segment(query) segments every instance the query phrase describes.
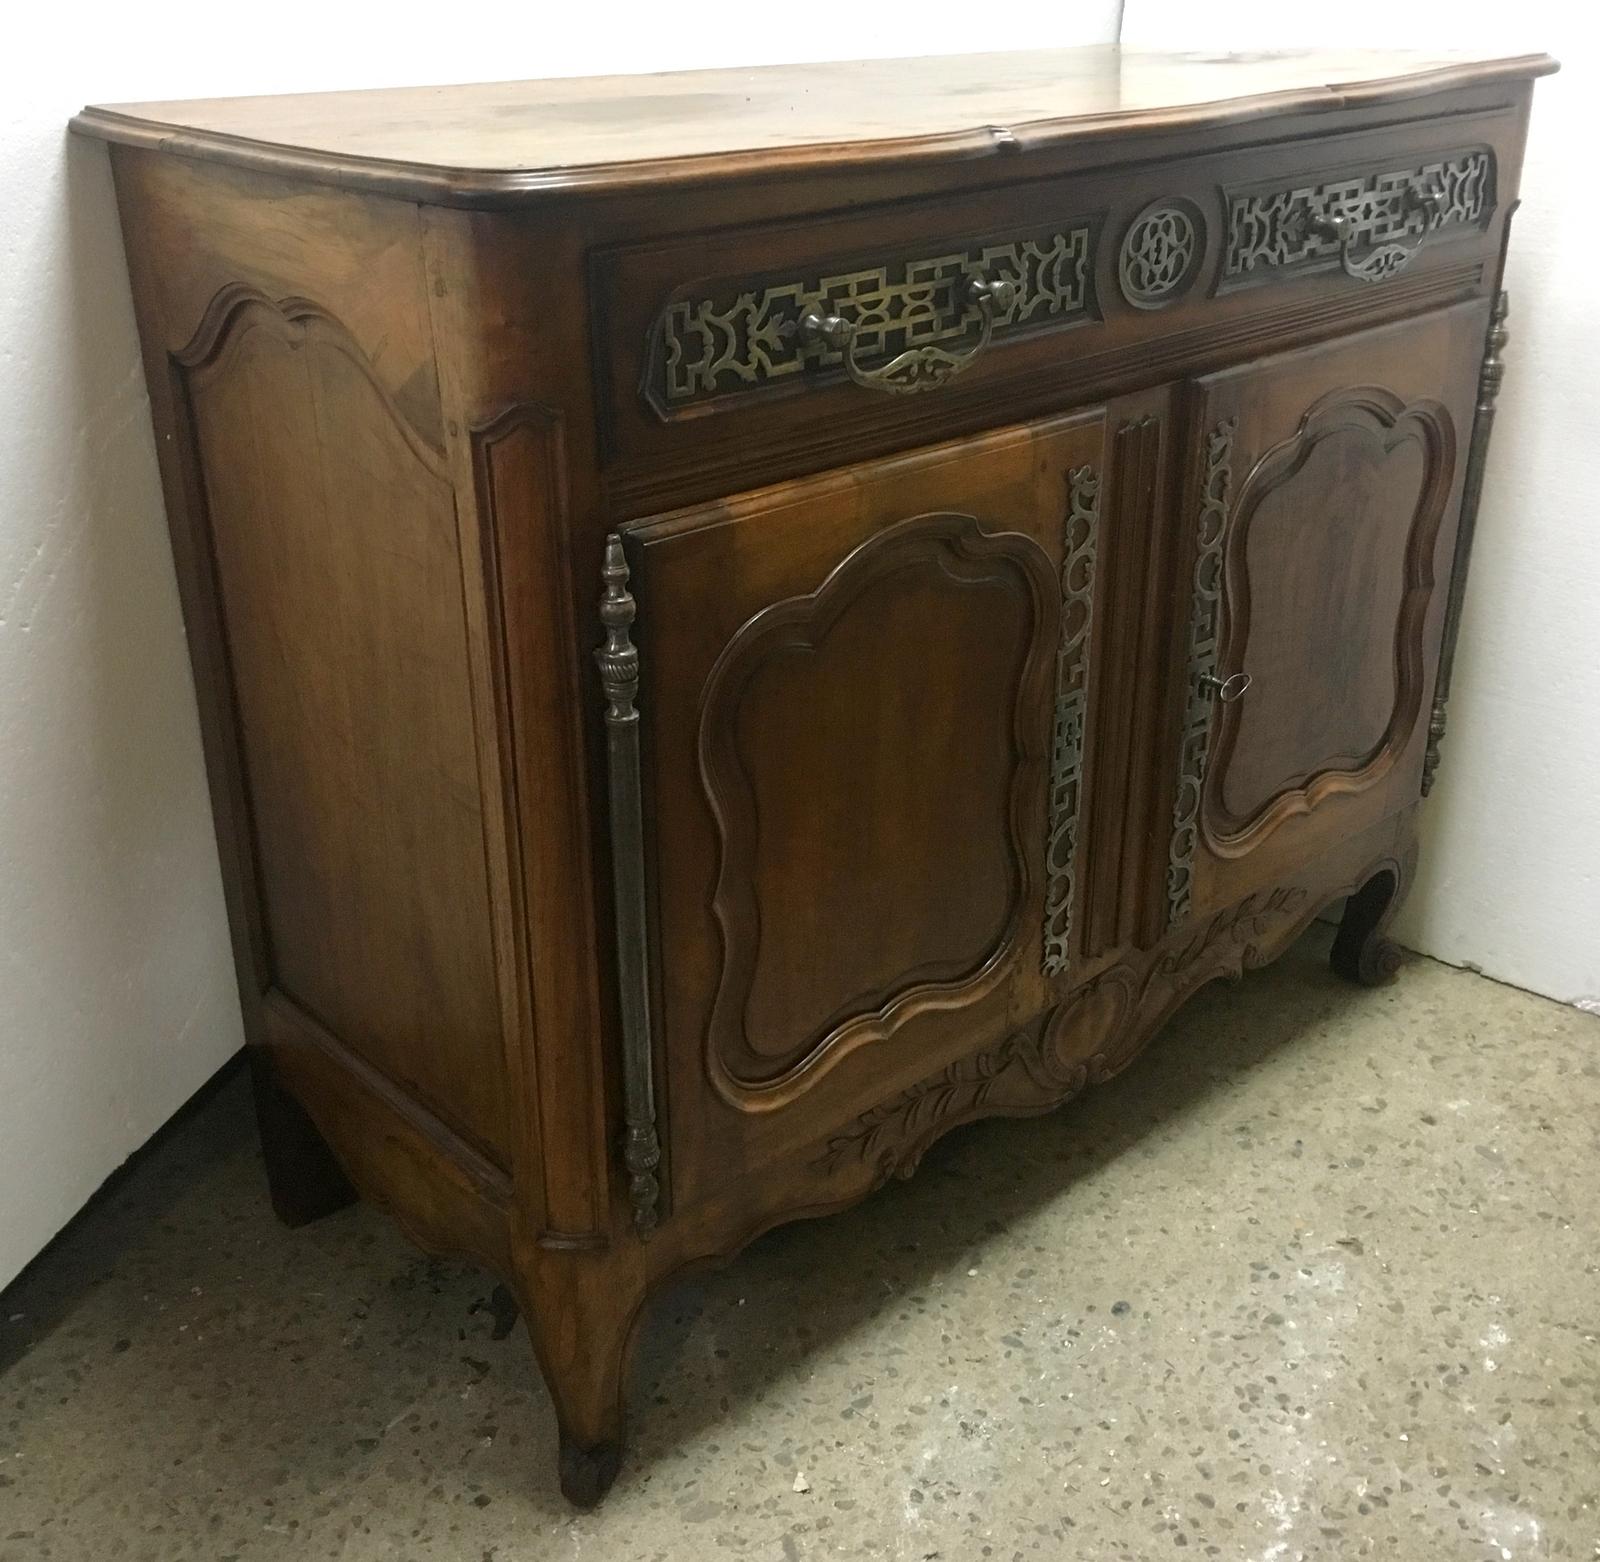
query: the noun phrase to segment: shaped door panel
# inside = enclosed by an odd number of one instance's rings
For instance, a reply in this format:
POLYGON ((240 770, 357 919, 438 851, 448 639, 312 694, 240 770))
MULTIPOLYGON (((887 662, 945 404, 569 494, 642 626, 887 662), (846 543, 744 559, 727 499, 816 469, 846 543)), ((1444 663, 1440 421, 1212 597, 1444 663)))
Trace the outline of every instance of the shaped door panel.
POLYGON ((1487 307, 1476 304, 1215 375, 1197 383, 1188 505, 1191 521, 1187 684, 1168 875, 1169 921, 1237 899, 1288 859, 1311 855, 1416 799, 1442 620, 1444 572, 1450 557, 1487 307))
POLYGON ((816 1133, 971 1048, 984 1023, 1044 1000, 1046 895, 1070 879, 1077 835, 1049 795, 1059 691, 1077 716, 1070 743, 1081 767, 1088 646, 1061 691, 1057 663, 1088 631, 1103 422, 1097 413, 1014 430, 641 523, 625 531, 638 617, 661 1078, 665 1078, 675 1199, 727 1179, 728 1169, 816 1133))

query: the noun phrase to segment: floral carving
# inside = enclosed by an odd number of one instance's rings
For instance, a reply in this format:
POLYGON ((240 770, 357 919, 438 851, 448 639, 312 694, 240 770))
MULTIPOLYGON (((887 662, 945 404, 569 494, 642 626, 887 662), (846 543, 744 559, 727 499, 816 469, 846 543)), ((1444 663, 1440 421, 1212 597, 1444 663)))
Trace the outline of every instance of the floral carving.
POLYGON ((1120 1072, 1137 1056, 1182 998, 1209 977, 1263 963, 1264 940, 1290 932, 1306 918, 1311 898, 1306 888, 1286 886, 1254 894, 1211 918, 1183 942, 1164 951, 1140 976, 1134 968, 1121 964, 1104 971, 1037 1021, 991 1048, 955 1062, 863 1112, 827 1142, 812 1164, 826 1176, 855 1163, 873 1167, 876 1183, 912 1175, 929 1146, 947 1129, 980 1115, 1038 1113, 1058 1106, 1120 1072))
POLYGON ((1183 975, 1220 945, 1242 946, 1242 963, 1247 966, 1257 963, 1259 952, 1255 943, 1249 941, 1262 939, 1278 922, 1302 908, 1308 897, 1308 891, 1297 887, 1282 887, 1248 896, 1234 907, 1218 913, 1184 943, 1162 955, 1150 969, 1145 982, 1146 990, 1161 981, 1183 975))
POLYGON ((1086 1056, 1070 1048, 1072 1036, 1082 1030, 1103 1039, 1112 1035, 1129 1007, 1133 989, 1132 972, 1119 965, 1095 978, 1037 1022, 1009 1036, 997 1046, 954 1063, 862 1113, 843 1132, 830 1139, 815 1164, 829 1174, 854 1160, 875 1166, 878 1181, 911 1176, 927 1148, 948 1128, 987 1109, 1035 1113, 1066 1102, 1109 1073, 1107 1056, 1098 1050, 1086 1056), (1109 1002, 1113 1014, 1093 1024, 1093 1010, 1109 1002))

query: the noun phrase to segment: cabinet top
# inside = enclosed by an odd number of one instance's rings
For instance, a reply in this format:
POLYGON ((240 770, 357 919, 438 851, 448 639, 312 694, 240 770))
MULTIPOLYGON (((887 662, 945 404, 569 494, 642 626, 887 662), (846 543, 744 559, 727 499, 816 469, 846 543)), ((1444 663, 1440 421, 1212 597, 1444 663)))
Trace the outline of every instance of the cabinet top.
POLYGON ((73 129, 102 139, 449 204, 476 204, 591 187, 611 189, 754 174, 856 169, 909 160, 964 160, 1088 138, 1219 126, 1253 118, 1414 99, 1463 86, 1539 76, 1557 69, 1546 54, 1503 58, 1370 50, 1185 54, 1097 47, 1021 52, 97 106, 76 116, 73 129))

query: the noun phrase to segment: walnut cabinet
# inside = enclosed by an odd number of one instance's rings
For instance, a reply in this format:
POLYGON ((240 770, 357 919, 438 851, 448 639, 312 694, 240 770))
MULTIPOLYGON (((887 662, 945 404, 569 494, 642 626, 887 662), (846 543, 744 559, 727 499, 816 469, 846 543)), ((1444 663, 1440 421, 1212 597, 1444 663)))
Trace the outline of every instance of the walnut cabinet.
POLYGON ((647 1297, 687 1266, 728 1255, 777 1221, 839 1208, 914 1165, 938 1134, 980 1115, 1042 1111, 1117 1073, 1199 985, 1273 958, 1328 904, 1345 902, 1333 964, 1363 983, 1393 973, 1384 927, 1412 877, 1418 809, 1439 764, 1463 583, 1505 341, 1504 257, 1533 82, 1552 62, 1322 54, 1198 60, 1093 50, 719 73, 86 109, 75 128, 109 141, 197 686, 272 1194, 285 1219, 306 1220, 361 1192, 430 1249, 468 1255, 501 1276, 520 1305, 558 1410, 563 1488, 592 1502, 618 1470, 627 1357, 647 1297))

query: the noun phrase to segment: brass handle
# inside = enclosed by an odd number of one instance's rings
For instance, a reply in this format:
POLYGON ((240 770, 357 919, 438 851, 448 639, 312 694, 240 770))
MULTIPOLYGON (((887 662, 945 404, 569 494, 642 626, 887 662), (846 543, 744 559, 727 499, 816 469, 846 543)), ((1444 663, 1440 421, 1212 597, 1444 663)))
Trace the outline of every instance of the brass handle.
POLYGON ((1346 274, 1354 279, 1373 283, 1383 281, 1404 269, 1420 250, 1429 232, 1441 222, 1444 202, 1438 192, 1420 190, 1410 187, 1403 198, 1406 211, 1421 212, 1424 226, 1414 242, 1408 245, 1396 242, 1381 244, 1359 256, 1355 252, 1352 220, 1344 214, 1318 218, 1311 223, 1311 232, 1339 245, 1341 265, 1346 274))
POLYGON ((899 394, 914 393, 938 388, 970 365, 992 339, 997 311, 1004 312, 1016 299, 1016 284, 1007 278, 972 278, 965 289, 967 302, 978 307, 983 325, 977 342, 959 354, 932 344, 906 350, 875 369, 865 369, 857 359, 858 326, 836 313, 825 313, 814 306, 805 310, 797 324, 801 348, 819 348, 842 354, 846 371, 851 381, 864 388, 899 394))
POLYGON ((1202 677, 1200 681, 1202 687, 1214 693, 1221 703, 1232 703, 1241 698, 1251 685, 1252 679, 1248 673, 1240 671, 1232 674, 1225 679, 1221 679, 1209 674, 1202 677))

